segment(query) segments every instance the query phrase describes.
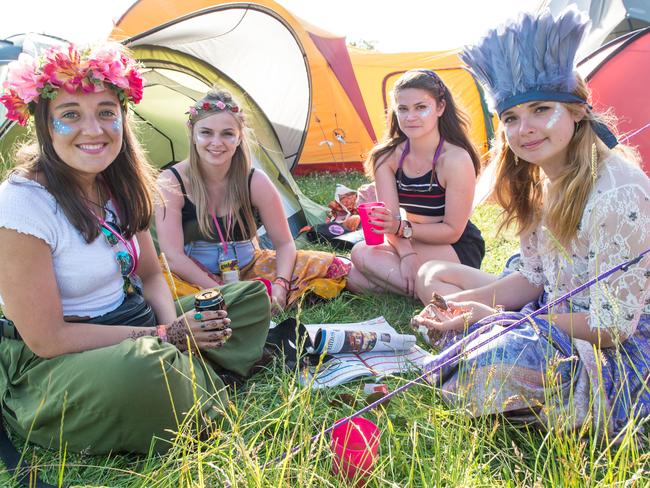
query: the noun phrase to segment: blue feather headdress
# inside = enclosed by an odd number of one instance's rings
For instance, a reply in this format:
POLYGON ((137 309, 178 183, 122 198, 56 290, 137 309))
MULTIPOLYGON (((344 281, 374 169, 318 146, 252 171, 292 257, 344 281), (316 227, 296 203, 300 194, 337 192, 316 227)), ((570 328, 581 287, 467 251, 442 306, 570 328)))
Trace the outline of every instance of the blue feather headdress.
POLYGON ((555 19, 549 11, 539 14, 524 13, 519 19, 497 29, 491 30, 477 45, 466 47, 460 56, 486 90, 490 105, 499 115, 509 108, 519 104, 534 101, 587 102, 571 93, 576 88, 575 55, 589 24, 588 17, 571 7, 566 9, 555 19))

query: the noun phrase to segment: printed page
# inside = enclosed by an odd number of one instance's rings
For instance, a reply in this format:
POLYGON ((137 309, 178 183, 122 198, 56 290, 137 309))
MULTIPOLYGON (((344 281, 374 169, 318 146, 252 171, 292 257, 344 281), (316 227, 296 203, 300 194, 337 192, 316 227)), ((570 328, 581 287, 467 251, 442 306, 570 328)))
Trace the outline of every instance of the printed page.
POLYGON ((387 322, 383 316, 380 316, 372 319, 360 322, 352 323, 320 324, 314 324, 304 325, 309 334, 313 343, 315 340, 315 336, 319 329, 332 330, 365 331, 370 331, 380 333, 388 333, 397 334, 397 331, 387 322))
POLYGON ((416 344, 416 337, 413 335, 384 332, 356 330, 319 329, 315 335, 314 344, 314 352, 317 354, 325 353, 329 354, 346 353, 350 353, 400 351, 408 351, 416 344))
MULTIPOLYGON (((333 358, 319 366, 313 366, 304 369, 300 380, 303 385, 311 385, 316 389, 336 386, 364 376, 381 376, 389 374, 397 374, 413 370, 421 370, 424 364, 432 360, 433 356, 417 346, 413 345, 406 351, 395 351, 391 349, 384 351, 372 351, 357 353, 334 353, 333 358)), ((406 336, 398 333, 382 316, 362 322, 342 324, 320 324, 304 325, 313 342, 319 330, 329 332, 333 330, 338 331, 338 336, 345 338, 345 331, 362 332, 373 332, 380 338, 382 333, 390 334, 394 337, 406 336)), ((340 340, 332 347, 340 347, 340 340)), ((328 355, 333 353, 328 349, 328 355)))
POLYGON ((314 366, 304 369, 301 381, 302 385, 307 385, 313 381, 313 388, 316 389, 336 386, 364 376, 378 377, 390 374, 397 374, 415 370, 422 370, 423 365, 431 361, 435 357, 418 346, 414 346, 410 351, 401 353, 387 352, 369 352, 357 354, 337 354, 330 360, 318 367, 314 366))

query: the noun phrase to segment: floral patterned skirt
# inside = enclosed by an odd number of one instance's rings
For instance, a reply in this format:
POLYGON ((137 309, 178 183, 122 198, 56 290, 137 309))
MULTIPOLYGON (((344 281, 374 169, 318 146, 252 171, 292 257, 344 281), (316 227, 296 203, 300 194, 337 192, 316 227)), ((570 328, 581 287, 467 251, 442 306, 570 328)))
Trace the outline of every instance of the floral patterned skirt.
MULTIPOLYGON (((347 274, 352 266, 333 254, 319 251, 310 251, 298 250, 291 281, 291 289, 287 297, 287 305, 290 306, 307 293, 313 293, 322 298, 329 299, 336 298, 345 287, 347 274)), ((272 250, 256 250, 252 261, 240 271, 240 280, 249 280, 260 278, 272 281, 276 278, 276 252, 272 250)), ((177 295, 182 296, 196 293, 200 291, 199 287, 183 280, 175 274, 170 275, 165 271, 165 276, 169 285, 173 292, 172 281, 177 295)))

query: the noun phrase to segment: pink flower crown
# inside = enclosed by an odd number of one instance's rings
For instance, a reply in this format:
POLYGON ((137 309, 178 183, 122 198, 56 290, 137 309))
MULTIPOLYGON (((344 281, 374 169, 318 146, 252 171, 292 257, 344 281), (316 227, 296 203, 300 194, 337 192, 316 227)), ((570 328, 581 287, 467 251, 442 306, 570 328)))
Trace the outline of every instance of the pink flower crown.
POLYGON ((185 113, 189 115, 188 123, 187 121, 188 126, 192 124, 197 117, 209 112, 218 112, 226 110, 232 113, 240 113, 244 111, 238 107, 239 106, 232 102, 227 103, 220 100, 215 102, 207 101, 198 102, 188 108, 190 109, 185 113))
POLYGON ((0 98, 0 102, 7 108, 6 119, 17 121, 21 125, 26 125, 30 115, 34 113, 35 106, 39 99, 54 99, 61 87, 69 93, 74 93, 80 90, 85 93, 101 91, 105 84, 115 91, 121 103, 125 106, 129 101, 137 105, 143 97, 143 79, 137 63, 131 58, 125 55, 120 45, 116 43, 108 43, 96 48, 79 49, 73 45, 51 48, 38 60, 25 53, 20 54, 18 60, 11 62, 8 67, 8 75, 3 87, 7 90, 0 98))

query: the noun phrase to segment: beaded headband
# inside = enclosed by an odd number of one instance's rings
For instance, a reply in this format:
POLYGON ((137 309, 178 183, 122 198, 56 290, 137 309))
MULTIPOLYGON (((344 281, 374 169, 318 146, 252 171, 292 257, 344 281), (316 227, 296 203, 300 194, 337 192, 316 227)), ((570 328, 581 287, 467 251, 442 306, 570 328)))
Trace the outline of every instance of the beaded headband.
POLYGON ((439 75, 432 70, 428 69, 417 69, 412 71, 414 71, 423 73, 427 75, 433 79, 439 91, 439 95, 441 96, 445 95, 446 87, 439 75))
POLYGON ((232 113, 240 113, 244 112, 233 102, 224 102, 220 100, 214 101, 206 101, 197 102, 188 108, 190 109, 185 113, 189 115, 187 124, 189 125, 193 124, 196 119, 201 117, 207 113, 214 112, 230 111, 232 113))
POLYGON ((79 89, 84 93, 92 93, 101 91, 107 86, 115 91, 121 103, 125 106, 130 102, 136 104, 143 98, 143 79, 137 62, 126 55, 121 45, 116 43, 106 43, 96 48, 78 48, 72 44, 65 46, 50 48, 39 60, 26 53, 21 53, 18 59, 9 63, 7 77, 3 87, 7 90, 0 97, 0 101, 7 109, 6 119, 17 121, 21 125, 25 125, 40 99, 54 99, 62 87, 69 93, 76 93, 79 89))

